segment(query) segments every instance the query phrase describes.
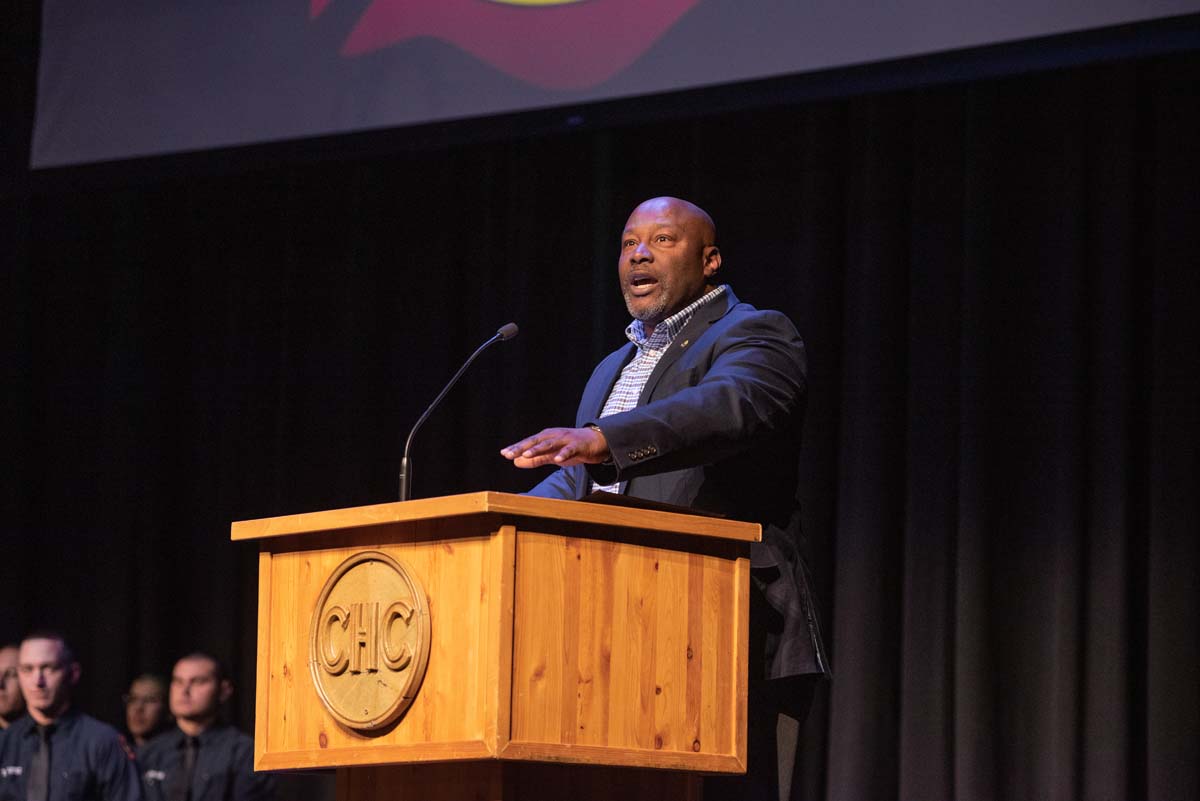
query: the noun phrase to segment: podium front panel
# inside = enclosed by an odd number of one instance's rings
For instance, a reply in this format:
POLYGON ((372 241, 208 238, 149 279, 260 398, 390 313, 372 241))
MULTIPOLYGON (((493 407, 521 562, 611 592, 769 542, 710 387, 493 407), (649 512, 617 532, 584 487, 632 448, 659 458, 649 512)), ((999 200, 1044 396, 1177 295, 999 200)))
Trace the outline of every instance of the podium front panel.
MULTIPOLYGON (((360 531, 321 533, 305 536, 302 547, 288 540, 267 541, 260 557, 260 631, 256 752, 258 769, 297 768, 483 758, 495 755, 500 707, 506 708, 507 678, 499 675, 511 645, 500 640, 511 624, 511 584, 513 573, 513 529, 463 531, 460 523, 438 521, 373 527, 360 531), (328 664, 313 665, 313 627, 321 592, 340 566, 357 555, 374 551, 390 556, 415 576, 427 595, 430 641, 424 676, 410 705, 399 719, 376 730, 356 730, 344 724, 322 698, 313 675, 323 676, 328 664)), ((389 672, 385 660, 389 651, 396 658, 401 640, 393 631, 404 623, 381 620, 389 600, 364 598, 365 604, 341 603, 316 628, 326 627, 326 661, 348 678, 350 656, 359 655, 361 677, 381 684, 391 682, 403 672, 389 672)))

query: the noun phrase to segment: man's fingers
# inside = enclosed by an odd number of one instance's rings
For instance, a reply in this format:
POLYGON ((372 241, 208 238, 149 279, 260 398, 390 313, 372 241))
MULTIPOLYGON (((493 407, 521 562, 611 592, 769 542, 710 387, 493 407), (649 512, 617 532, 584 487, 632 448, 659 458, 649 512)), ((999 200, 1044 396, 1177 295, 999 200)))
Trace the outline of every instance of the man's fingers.
POLYGON ((505 447, 500 450, 501 455, 510 460, 516 457, 523 452, 529 446, 525 440, 505 447))
MULTIPOLYGON (((539 433, 506 447, 501 450, 502 456, 511 460, 520 458, 527 459, 550 453, 562 446, 562 429, 546 429, 539 433)), ((518 464, 519 468, 526 465, 518 464)))
POLYGON ((513 464, 519 468, 535 468, 550 464, 554 464, 553 456, 549 454, 544 454, 533 457, 516 456, 513 460, 513 464))
POLYGON ((547 436, 536 440, 521 451, 520 455, 524 457, 528 458, 551 453, 561 445, 561 439, 557 437, 553 437, 547 436))
POLYGON ((539 434, 529 437, 506 447, 501 450, 502 455, 510 459, 523 454, 538 443, 543 434, 539 434))
POLYGON ((554 428, 545 430, 502 449, 501 454, 520 468, 532 468, 550 464, 566 467, 582 464, 600 462, 607 457, 607 448, 601 434, 586 428, 554 428), (599 445, 594 441, 600 436, 599 445))

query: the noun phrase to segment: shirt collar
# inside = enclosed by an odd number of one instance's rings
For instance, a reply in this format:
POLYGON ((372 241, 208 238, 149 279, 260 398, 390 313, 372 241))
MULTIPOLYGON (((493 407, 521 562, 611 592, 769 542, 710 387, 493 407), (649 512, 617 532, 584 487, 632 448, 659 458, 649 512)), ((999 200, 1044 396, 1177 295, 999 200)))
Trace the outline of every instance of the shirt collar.
POLYGON ((721 284, 678 312, 654 326, 652 336, 646 337, 643 321, 634 319, 626 329, 626 337, 639 348, 663 349, 670 344, 698 309, 716 299, 729 289, 727 284, 721 284))
MULTIPOLYGON (((79 716, 79 712, 71 706, 65 712, 45 727, 51 735, 61 732, 69 731, 79 716)), ((37 736, 41 725, 36 722, 29 714, 23 719, 28 721, 28 728, 22 733, 26 736, 37 736)))
MULTIPOLYGON (((217 722, 202 731, 196 738, 199 744, 203 746, 210 743, 213 739, 219 735, 220 731, 224 728, 224 724, 217 722)), ((184 747, 189 735, 186 735, 177 725, 175 728, 175 747, 180 748, 184 747)))

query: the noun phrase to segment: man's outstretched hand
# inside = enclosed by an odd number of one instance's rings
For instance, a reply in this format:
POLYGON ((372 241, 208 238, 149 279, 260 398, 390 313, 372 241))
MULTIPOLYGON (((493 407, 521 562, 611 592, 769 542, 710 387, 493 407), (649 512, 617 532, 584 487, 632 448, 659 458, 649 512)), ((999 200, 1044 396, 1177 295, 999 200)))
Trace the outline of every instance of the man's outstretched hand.
POLYGON ((603 433, 597 429, 585 427, 581 428, 549 428, 505 448, 499 453, 520 468, 534 468, 549 464, 564 467, 582 464, 596 464, 606 462, 610 456, 608 445, 603 433))

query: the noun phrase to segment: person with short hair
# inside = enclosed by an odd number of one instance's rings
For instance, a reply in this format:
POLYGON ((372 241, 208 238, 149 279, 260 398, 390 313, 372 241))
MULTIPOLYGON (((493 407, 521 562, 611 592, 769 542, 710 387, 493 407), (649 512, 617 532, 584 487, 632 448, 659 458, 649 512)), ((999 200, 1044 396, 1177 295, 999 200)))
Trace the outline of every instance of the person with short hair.
POLYGON ((139 748, 155 736, 167 729, 170 723, 167 713, 167 683, 159 674, 145 673, 136 677, 131 683, 128 692, 122 696, 125 707, 126 730, 134 747, 139 748))
POLYGON ((707 778, 704 790, 706 800, 779 801, 788 797, 800 730, 820 677, 829 672, 808 574, 801 555, 801 516, 797 499, 801 437, 807 389, 805 348, 795 327, 784 314, 742 303, 722 280, 723 262, 712 217, 693 203, 674 197, 655 197, 635 207, 620 236, 617 279, 632 321, 624 332, 629 341, 600 362, 585 387, 573 427, 548 428, 504 448, 500 454, 519 468, 559 467, 530 491, 530 495, 578 500, 600 490, 762 523, 762 541, 751 544, 751 576, 748 762, 746 776, 707 778))
POLYGON ((25 714, 25 703, 19 687, 17 670, 19 647, 15 644, 8 644, 0 647, 0 730, 6 729, 25 714))
POLYGON ((19 646, 17 671, 28 714, 10 726, 0 743, 0 801, 141 801, 143 796, 133 753, 115 729, 78 711, 72 704, 73 692, 81 677, 81 667, 64 638, 56 632, 40 631, 28 635, 19 646))
POLYGON ((180 659, 173 668, 169 688, 169 707, 176 725, 140 748, 139 758, 147 801, 261 801, 274 798, 274 781, 268 774, 255 773, 253 766, 253 739, 237 729, 220 721, 220 707, 233 695, 233 684, 220 661, 207 653, 194 652, 180 659))

